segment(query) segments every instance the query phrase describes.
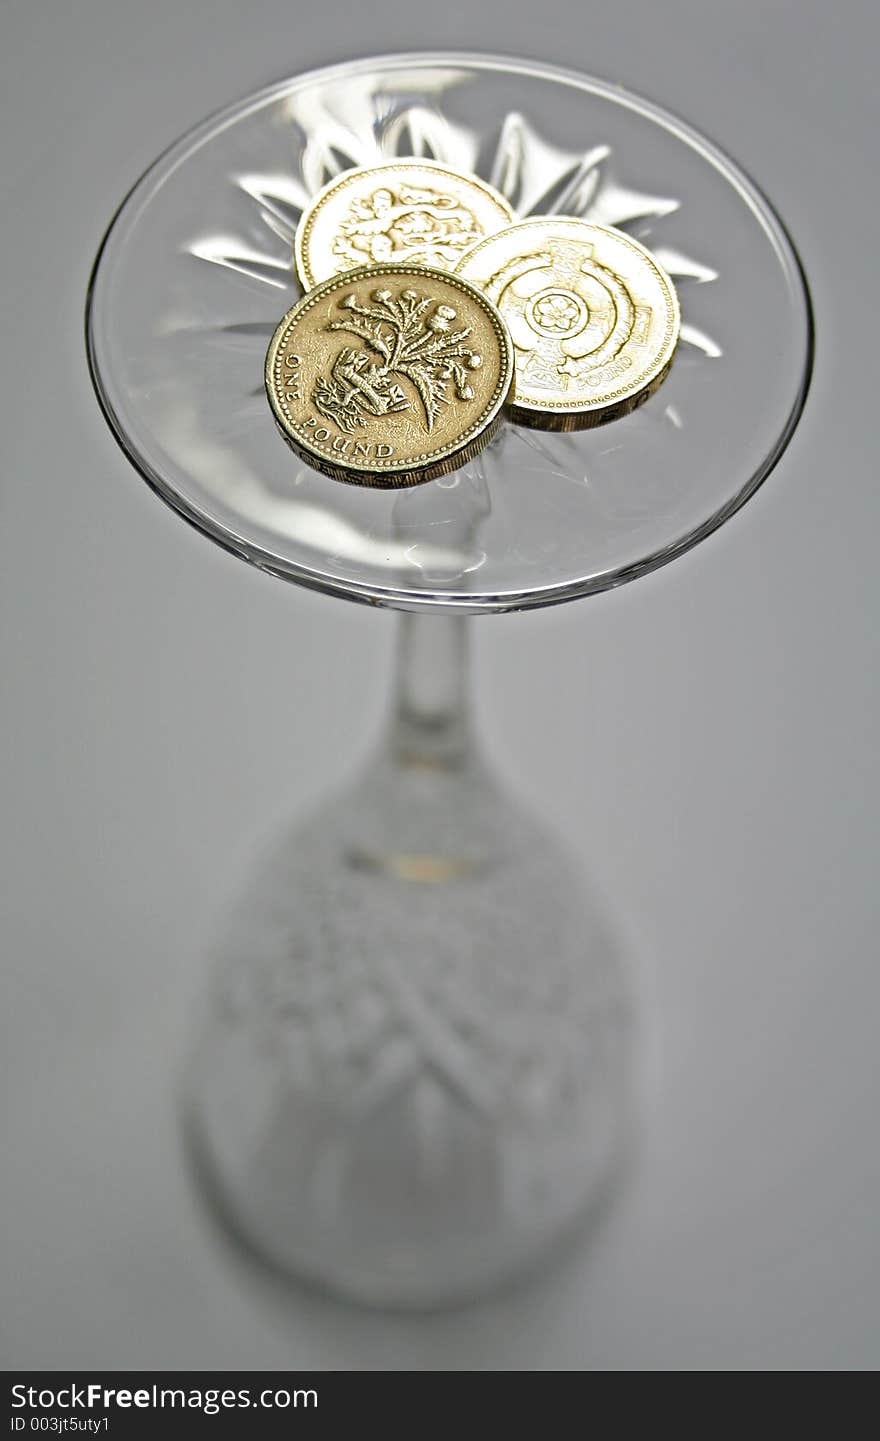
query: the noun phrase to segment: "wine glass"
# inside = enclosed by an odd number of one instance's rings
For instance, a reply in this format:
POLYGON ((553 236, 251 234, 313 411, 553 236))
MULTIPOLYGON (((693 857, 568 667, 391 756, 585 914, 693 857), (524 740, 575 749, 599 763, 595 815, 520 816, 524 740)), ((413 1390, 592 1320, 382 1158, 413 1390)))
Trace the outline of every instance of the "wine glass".
POLYGON ((634 1006, 619 932, 559 842, 500 789, 474 733, 468 708, 467 617, 571 601, 627 582, 681 555, 730 516, 768 476, 790 439, 806 397, 813 348, 809 301, 798 258, 777 215, 739 168, 685 123, 620 88, 532 61, 434 53, 368 59, 297 77, 242 100, 190 132, 155 162, 122 203, 100 248, 88 296, 89 367, 107 420, 133 466, 178 513, 228 550, 276 577, 401 613, 390 725, 360 779, 278 840, 217 926, 213 976, 200 1007, 184 1088, 187 1132, 199 1174, 228 1224, 276 1266, 371 1304, 427 1306, 468 1299, 538 1263, 607 1190, 626 1152, 634 1115, 634 1006), (280 317, 300 295, 291 246, 301 210, 333 174, 401 155, 428 157, 485 177, 524 215, 563 213, 618 227, 648 246, 676 281, 682 309, 681 343, 669 376, 639 410, 594 430, 546 433, 509 422, 476 460, 444 478, 400 492, 340 484, 297 461, 277 434, 262 389, 264 351, 280 317))

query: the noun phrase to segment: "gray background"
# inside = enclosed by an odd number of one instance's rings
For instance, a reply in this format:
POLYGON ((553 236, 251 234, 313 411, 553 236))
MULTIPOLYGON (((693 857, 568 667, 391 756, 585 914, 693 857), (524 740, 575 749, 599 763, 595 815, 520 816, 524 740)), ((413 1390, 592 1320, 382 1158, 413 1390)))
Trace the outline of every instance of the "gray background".
POLYGON ((3 1219, 1 1360, 9 1367, 512 1369, 874 1368, 880 1358, 877 889, 876 256, 876 31, 869 4, 615 0, 615 4, 315 0, 187 1, 82 0, 74 6, 6 0, 2 22, 2 347, 0 351, 2 784, 3 1219), (777 203, 799 242, 814 289, 820 343, 813 393, 795 441, 772 479, 736 519, 683 561, 617 593, 546 613, 477 622, 478 710, 498 764, 557 823, 629 918, 645 955, 643 983, 653 1036, 648 1120, 637 1172, 596 1235, 535 1286, 469 1312, 400 1322, 276 1288, 231 1255, 204 1219, 180 1163, 171 1084, 186 1007, 199 982, 198 944, 248 837, 309 802, 365 751, 382 717, 392 618, 285 587, 224 556, 159 505, 124 462, 96 410, 85 369, 80 321, 88 269, 106 218, 153 155, 210 109, 287 73, 359 53, 442 46, 520 52, 619 80, 680 112, 736 156, 777 203))

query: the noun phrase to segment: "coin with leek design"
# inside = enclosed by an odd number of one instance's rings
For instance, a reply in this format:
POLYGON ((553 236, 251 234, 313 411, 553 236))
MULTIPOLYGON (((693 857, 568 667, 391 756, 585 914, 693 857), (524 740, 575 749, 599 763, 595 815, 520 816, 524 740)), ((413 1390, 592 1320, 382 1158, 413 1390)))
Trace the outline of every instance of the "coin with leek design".
POLYGON ((417 264, 451 271, 465 251, 480 239, 510 224, 514 213, 505 198, 485 181, 431 160, 403 158, 368 167, 351 168, 337 176, 316 196, 301 217, 294 240, 295 265, 305 290, 337 273, 379 263, 417 264))
POLYGON ((332 278, 312 290, 284 316, 269 345, 265 369, 266 392, 279 429, 292 448, 314 468, 337 479, 371 487, 394 488, 417 484, 453 470, 476 454, 494 433, 513 384, 513 353, 506 327, 493 303, 467 280, 428 267, 385 265, 362 269, 332 278))
POLYGON ((621 232, 576 218, 549 216, 521 222, 477 243, 459 262, 455 273, 477 284, 501 310, 515 347, 516 373, 513 414, 521 422, 560 430, 588 426, 623 415, 649 396, 666 375, 679 337, 680 317, 676 291, 669 276, 645 247, 621 232))

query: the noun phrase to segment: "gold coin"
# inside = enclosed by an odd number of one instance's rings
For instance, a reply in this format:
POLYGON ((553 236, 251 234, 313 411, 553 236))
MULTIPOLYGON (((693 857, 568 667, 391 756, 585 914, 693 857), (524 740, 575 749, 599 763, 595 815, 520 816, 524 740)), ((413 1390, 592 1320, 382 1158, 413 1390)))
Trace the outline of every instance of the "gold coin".
POLYGON ((677 344, 680 324, 678 300, 670 278, 645 247, 621 232, 574 218, 550 216, 523 221, 477 243, 459 262, 455 273, 476 283, 498 307, 506 322, 515 347, 516 373, 513 403, 516 420, 558 428, 594 424, 626 412, 648 396, 665 375, 677 344))
POLYGON ((462 174, 433 160, 399 159, 371 167, 354 168, 341 173, 322 190, 301 217, 294 243, 296 268, 306 290, 333 275, 374 263, 417 264, 451 271, 464 252, 478 240, 510 224, 514 213, 503 196, 475 176, 462 174))
POLYGON ((264 372, 268 399, 285 440, 314 468, 343 480, 374 487, 391 488, 416 484, 448 471, 472 457, 493 434, 513 382, 513 351, 498 309, 470 282, 439 270, 416 266, 382 265, 335 276, 311 291, 284 316, 270 343, 264 372))

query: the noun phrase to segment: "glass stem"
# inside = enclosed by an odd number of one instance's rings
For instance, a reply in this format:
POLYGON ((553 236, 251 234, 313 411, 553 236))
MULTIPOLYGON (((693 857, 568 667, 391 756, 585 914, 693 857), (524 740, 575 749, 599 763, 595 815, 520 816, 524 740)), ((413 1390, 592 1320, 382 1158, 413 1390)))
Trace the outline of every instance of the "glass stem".
POLYGON ((391 739, 393 761, 402 765, 450 769, 461 769, 468 759, 471 742, 468 663, 470 635, 467 617, 456 615, 431 615, 402 613, 398 623, 394 708, 391 739))

